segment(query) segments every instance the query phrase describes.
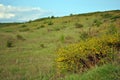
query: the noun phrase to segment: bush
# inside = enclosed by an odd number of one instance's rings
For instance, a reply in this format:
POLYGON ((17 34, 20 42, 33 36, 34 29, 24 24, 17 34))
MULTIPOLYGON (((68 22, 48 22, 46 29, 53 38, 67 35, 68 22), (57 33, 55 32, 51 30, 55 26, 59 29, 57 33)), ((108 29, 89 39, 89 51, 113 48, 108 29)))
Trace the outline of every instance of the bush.
POLYGON ((81 33, 80 37, 82 40, 86 40, 88 37, 89 39, 89 35, 87 31, 86 33, 85 31, 81 33))
POLYGON ((20 40, 24 40, 26 39, 22 36, 18 34, 17 36, 16 34, 17 39, 20 40))
POLYGON ((24 23, 21 27, 23 27, 21 28, 27 27, 24 23))
POLYGON ((28 28, 24 28, 19 30, 21 32, 25 32, 31 30, 28 28))
POLYGON ((40 25, 42 26, 37 27, 37 29, 44 28, 46 26, 44 25, 40 25))
POLYGON ((13 41, 12 40, 8 40, 7 43, 7 47, 13 47, 13 41))
POLYGON ((59 31, 60 29, 60 27, 54 27, 55 32, 56 31, 59 31))
POLYGON ((94 21, 94 25, 98 27, 102 24, 100 21, 95 19, 94 21))
POLYGON ((107 13, 105 14, 100 15, 104 18, 111 18, 112 16, 112 14, 107 13))
POLYGON ((51 19, 54 19, 56 17, 52 16, 51 15, 51 19))
POLYGON ((76 44, 72 44, 66 47, 62 48, 60 48, 57 52, 58 57, 57 57, 56 61, 57 67, 59 71, 60 72, 67 71, 72 72, 76 72, 85 71, 85 70, 90 68, 96 65, 98 65, 98 66, 111 61, 113 57, 112 56, 114 55, 114 51, 110 48, 112 48, 117 45, 115 44, 120 44, 120 37, 119 39, 120 35, 118 34, 114 34, 116 35, 109 35, 103 36, 99 38, 91 38, 85 41, 81 41, 81 42, 76 44))
POLYGON ((50 21, 49 20, 48 25, 53 25, 53 23, 54 22, 50 21))
POLYGON ((115 26, 114 25, 110 25, 108 28, 107 34, 113 34, 117 33, 117 30, 115 26))
POLYGON ((84 26, 82 24, 78 23, 76 23, 75 26, 77 28, 82 28, 84 26))
POLYGON ((111 19, 113 21, 115 21, 120 18, 120 16, 118 15, 114 16, 112 16, 111 19))
POLYGON ((45 48, 45 46, 42 42, 40 45, 41 48, 45 48))
POLYGON ((61 35, 60 40, 62 43, 65 41, 65 36, 63 35, 61 35))

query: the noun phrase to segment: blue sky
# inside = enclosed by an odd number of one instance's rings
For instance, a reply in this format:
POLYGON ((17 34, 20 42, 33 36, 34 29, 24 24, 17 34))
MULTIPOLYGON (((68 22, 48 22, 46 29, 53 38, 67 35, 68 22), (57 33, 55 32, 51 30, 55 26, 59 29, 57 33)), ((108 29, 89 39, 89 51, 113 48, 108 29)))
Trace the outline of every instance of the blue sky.
POLYGON ((98 11, 115 10, 119 9, 120 11, 120 0, 59 0, 61 1, 55 0, 0 0, 0 22, 20 22, 32 20, 39 18, 55 15, 53 16, 63 16, 68 15, 72 13, 72 14, 76 14, 92 12, 98 11))

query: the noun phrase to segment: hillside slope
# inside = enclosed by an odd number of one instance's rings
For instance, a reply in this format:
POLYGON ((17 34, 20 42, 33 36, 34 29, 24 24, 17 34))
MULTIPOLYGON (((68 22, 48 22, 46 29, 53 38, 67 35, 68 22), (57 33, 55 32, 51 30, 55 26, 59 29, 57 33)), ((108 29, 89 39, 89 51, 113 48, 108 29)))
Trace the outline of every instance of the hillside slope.
POLYGON ((41 74, 45 74, 50 73, 52 69, 54 73, 54 61, 56 57, 55 51, 59 48, 62 47, 66 46, 73 43, 77 43, 92 37, 100 36, 105 34, 109 34, 117 32, 119 33, 120 29, 120 10, 116 10, 114 11, 99 12, 91 13, 74 15, 62 17, 55 17, 39 19, 34 21, 28 21, 30 22, 16 24, 16 23, 9 24, 5 23, 0 23, 0 79, 5 80, 17 80, 15 79, 22 80, 29 80, 40 79, 41 74))

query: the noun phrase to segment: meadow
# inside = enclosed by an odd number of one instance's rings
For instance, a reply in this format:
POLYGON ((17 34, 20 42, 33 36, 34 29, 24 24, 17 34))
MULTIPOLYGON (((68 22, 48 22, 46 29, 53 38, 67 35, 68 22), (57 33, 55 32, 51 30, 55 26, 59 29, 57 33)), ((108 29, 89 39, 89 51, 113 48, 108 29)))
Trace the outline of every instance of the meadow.
POLYGON ((22 23, 0 23, 0 80, 120 80, 120 25, 120 10, 114 10, 112 11, 98 12, 82 14, 72 14, 68 16, 60 17, 55 17, 53 16, 22 23), (100 57, 96 57, 97 54, 100 57))

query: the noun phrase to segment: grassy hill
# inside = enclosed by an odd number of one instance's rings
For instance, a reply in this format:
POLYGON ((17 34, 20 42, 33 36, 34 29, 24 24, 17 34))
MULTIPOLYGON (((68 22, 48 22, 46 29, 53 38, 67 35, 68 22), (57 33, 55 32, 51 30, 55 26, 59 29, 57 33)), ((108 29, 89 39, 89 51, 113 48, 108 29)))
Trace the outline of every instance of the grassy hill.
MULTIPOLYGON (((59 48, 67 46, 71 44, 78 43, 86 40, 90 38, 98 37, 104 35, 111 35, 115 33, 119 33, 120 29, 120 10, 113 10, 115 11, 96 12, 92 13, 80 14, 73 15, 61 17, 51 17, 39 19, 36 20, 23 23, 0 23, 0 79, 3 80, 47 80, 52 79, 51 77, 55 76, 56 77, 57 77, 56 73, 55 64, 55 60, 57 56, 55 53, 59 48)), ((102 77, 102 74, 93 73, 94 71, 97 72, 96 69, 89 73, 89 72, 83 75, 83 76, 92 75, 100 75, 97 77, 102 77)), ((101 67, 100 70, 104 70, 103 68, 105 67, 105 71, 106 71, 106 67, 104 65, 102 69, 101 67)), ((79 80, 89 80, 87 79, 82 79, 83 77, 79 80)), ((113 66, 113 72, 115 70, 116 70, 113 66)), ((66 80, 75 80, 73 79, 69 79, 69 78, 66 80)), ((117 67, 118 72, 120 68, 117 67)), ((60 78, 53 78, 55 80, 60 78)), ((99 79, 102 80, 108 80, 106 79, 99 79)), ((112 67, 109 67, 109 65, 107 66, 111 69, 112 67)), ((119 71, 117 74, 120 73, 119 71)), ((117 79, 114 80, 118 80, 118 77, 117 79)), ((93 80, 93 78, 90 79, 93 80)), ((96 79, 100 80, 97 78, 96 78, 96 79)))

